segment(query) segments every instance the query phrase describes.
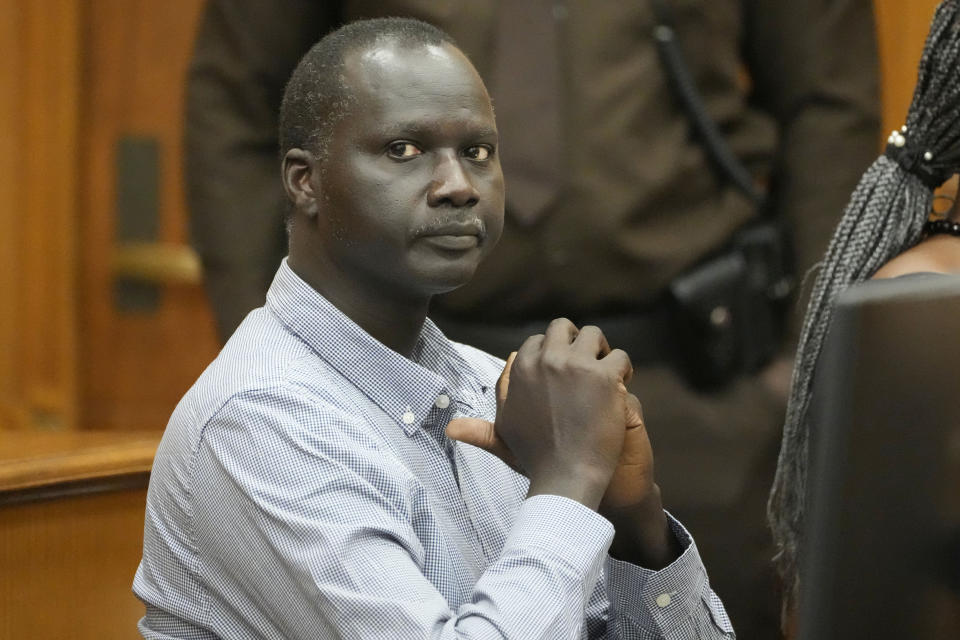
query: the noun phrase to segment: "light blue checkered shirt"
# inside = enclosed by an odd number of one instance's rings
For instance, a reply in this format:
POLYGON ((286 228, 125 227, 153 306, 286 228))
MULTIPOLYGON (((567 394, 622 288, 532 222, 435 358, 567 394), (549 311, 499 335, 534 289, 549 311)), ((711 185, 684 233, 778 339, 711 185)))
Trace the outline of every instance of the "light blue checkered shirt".
POLYGON ((526 497, 527 481, 487 452, 446 438, 443 427, 456 415, 494 419, 496 381, 504 362, 473 348, 451 342, 428 320, 410 361, 372 338, 294 274, 284 262, 271 286, 265 307, 252 312, 174 411, 157 453, 147 499, 143 558, 134 581, 134 591, 147 607, 139 629, 146 639, 189 638, 491 638, 532 639, 593 638, 733 638, 722 604, 712 592, 693 541, 679 523, 671 522, 686 550, 672 565, 656 573, 607 556, 614 529, 608 521, 574 501, 555 496, 526 497))

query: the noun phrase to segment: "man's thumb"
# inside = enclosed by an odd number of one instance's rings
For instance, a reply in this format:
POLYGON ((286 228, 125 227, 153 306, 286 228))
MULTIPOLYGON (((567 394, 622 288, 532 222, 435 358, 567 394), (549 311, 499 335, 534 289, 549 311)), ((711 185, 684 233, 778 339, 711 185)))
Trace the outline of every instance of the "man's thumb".
POLYGON ((496 432, 494 423, 484 420, 475 418, 461 417, 450 421, 446 429, 446 435, 451 439, 463 442, 485 450, 496 456, 513 469, 519 473, 523 473, 516 459, 506 445, 499 437, 496 432))
POLYGON ((446 435, 451 439, 460 441, 487 450, 491 450, 498 441, 493 423, 482 419, 465 417, 452 419, 446 428, 446 435))

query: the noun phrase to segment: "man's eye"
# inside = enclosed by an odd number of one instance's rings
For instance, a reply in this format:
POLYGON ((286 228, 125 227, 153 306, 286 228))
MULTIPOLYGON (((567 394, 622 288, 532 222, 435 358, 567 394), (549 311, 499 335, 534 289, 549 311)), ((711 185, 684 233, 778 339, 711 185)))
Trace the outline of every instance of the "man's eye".
POLYGON ((415 145, 408 142, 396 142, 390 144, 388 148, 388 154, 394 158, 410 158, 420 154, 423 152, 415 145))
POLYGON ((473 146, 466 149, 465 154, 469 159, 480 161, 485 161, 489 159, 492 153, 492 149, 490 147, 483 145, 476 145, 478 146, 473 146))

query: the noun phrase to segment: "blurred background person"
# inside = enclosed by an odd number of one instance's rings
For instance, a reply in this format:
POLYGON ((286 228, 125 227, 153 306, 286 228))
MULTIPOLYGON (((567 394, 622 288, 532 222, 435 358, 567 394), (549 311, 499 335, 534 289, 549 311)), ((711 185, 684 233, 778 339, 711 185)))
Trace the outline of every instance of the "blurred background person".
POLYGON ((507 191, 507 222, 502 241, 470 285, 437 301, 430 314, 451 337, 503 356, 557 315, 598 326, 633 358, 637 371, 631 387, 643 401, 663 471, 662 488, 680 517, 694 530, 713 580, 743 638, 775 637, 778 611, 764 511, 783 415, 790 346, 777 332, 779 302, 739 305, 752 277, 783 287, 781 246, 775 238, 760 248, 766 259, 744 271, 742 252, 732 246, 741 229, 766 214, 788 228, 794 271, 801 275, 822 252, 843 202, 877 149, 879 110, 874 24, 869 0, 806 2, 656 0, 633 3, 527 2, 271 2, 210 0, 203 17, 189 74, 186 133, 187 190, 193 239, 204 265, 206 286, 224 341, 248 311, 258 306, 285 250, 281 194, 275 178, 277 112, 285 78, 308 47, 322 34, 347 20, 380 15, 408 15, 429 21, 450 32, 480 71, 494 98, 507 191))

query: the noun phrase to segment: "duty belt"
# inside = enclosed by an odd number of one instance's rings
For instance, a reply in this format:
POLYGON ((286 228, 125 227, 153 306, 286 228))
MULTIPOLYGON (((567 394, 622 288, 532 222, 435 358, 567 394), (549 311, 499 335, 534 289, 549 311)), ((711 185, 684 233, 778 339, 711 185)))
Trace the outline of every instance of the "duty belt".
MULTIPOLYGON (((676 339, 672 330, 669 311, 665 306, 647 311, 594 317, 570 317, 571 321, 579 327, 593 325, 601 329, 611 347, 621 349, 627 352, 635 364, 673 363, 676 358, 676 339)), ((430 317, 450 339, 474 346, 502 358, 517 350, 528 337, 545 332, 550 320, 537 320, 514 324, 464 322, 443 317, 430 317)))

